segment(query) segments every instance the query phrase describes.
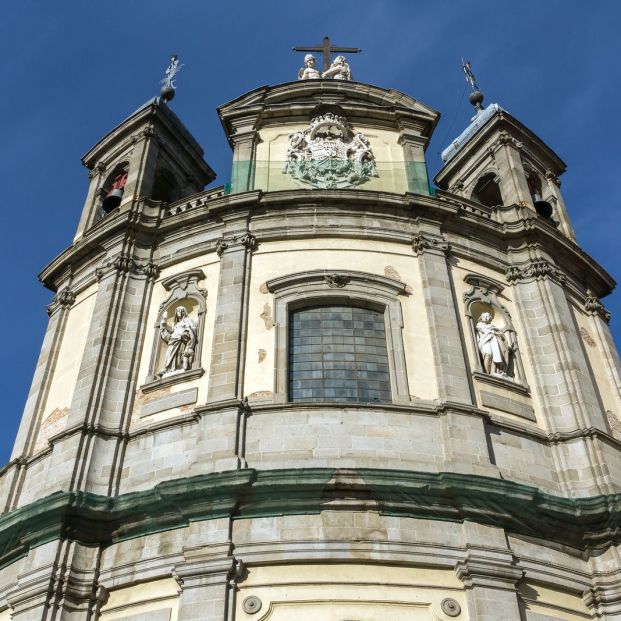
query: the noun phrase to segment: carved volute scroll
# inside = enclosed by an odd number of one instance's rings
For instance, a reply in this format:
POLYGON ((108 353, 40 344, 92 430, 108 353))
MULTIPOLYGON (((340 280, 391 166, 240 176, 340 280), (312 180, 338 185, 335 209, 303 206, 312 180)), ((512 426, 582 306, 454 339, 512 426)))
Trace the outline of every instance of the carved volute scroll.
POLYGON ((508 310, 499 300, 503 288, 501 284, 487 277, 476 275, 465 276, 465 282, 471 286, 470 290, 464 294, 464 299, 472 341, 476 352, 476 369, 478 373, 526 386, 525 376, 518 345, 517 335, 508 310))
POLYGON ((201 354, 204 330, 207 290, 199 286, 199 282, 205 279, 204 272, 198 268, 164 279, 160 284, 170 293, 159 307, 157 319, 154 328, 153 347, 149 372, 148 382, 163 381, 170 379, 180 380, 184 377, 190 378, 202 374, 201 361, 201 354))

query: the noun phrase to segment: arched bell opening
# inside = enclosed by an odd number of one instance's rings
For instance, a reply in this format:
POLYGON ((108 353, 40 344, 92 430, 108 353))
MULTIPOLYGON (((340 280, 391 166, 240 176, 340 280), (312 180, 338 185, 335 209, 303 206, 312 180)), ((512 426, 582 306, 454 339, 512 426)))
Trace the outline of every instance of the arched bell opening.
POLYGON ((123 162, 116 165, 112 172, 107 178, 101 190, 102 200, 100 206, 102 215, 106 215, 120 205, 124 193, 124 189, 127 181, 129 166, 128 162, 123 162))
POLYGON ((168 204, 171 203, 180 198, 180 193, 178 185, 173 174, 169 170, 161 168, 156 171, 151 198, 155 201, 161 201, 168 204))
POLYGON ((553 208, 550 202, 543 200, 542 193, 542 187, 541 180, 538 174, 533 171, 527 171, 527 181, 533 204, 538 215, 544 219, 554 223, 552 218, 553 212, 553 208))
POLYGON ((497 177, 494 173, 490 172, 482 176, 477 182, 471 195, 471 200, 475 201, 490 207, 494 207, 503 204, 503 201, 497 177))

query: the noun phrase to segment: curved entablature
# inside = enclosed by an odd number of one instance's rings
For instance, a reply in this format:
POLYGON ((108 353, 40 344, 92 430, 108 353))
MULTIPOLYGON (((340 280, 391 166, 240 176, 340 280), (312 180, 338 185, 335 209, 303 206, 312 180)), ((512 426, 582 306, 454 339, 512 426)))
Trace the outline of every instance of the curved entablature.
POLYGON ((337 104, 343 107, 351 118, 352 122, 374 122, 395 127, 399 120, 418 121, 421 127, 421 134, 429 139, 439 120, 441 114, 412 97, 393 89, 385 89, 365 83, 332 81, 296 81, 273 86, 263 86, 253 90, 219 107, 218 112, 222 121, 227 137, 232 145, 231 139, 240 118, 253 116, 263 124, 285 123, 290 120, 306 116, 320 103, 337 104))
MULTIPOLYGON (((41 272, 39 279, 51 290, 56 291, 67 274, 66 267, 69 263, 74 271, 93 262, 93 256, 105 256, 109 240, 127 234, 127 225, 131 220, 134 233, 145 239, 158 240, 160 245, 171 235, 191 238, 212 229, 214 240, 207 246, 188 246, 183 257, 215 248, 221 214, 237 211, 256 221, 262 239, 325 237, 353 237, 393 240, 409 243, 409 233, 402 226, 418 216, 440 222, 445 229, 459 235, 466 224, 481 239, 496 240, 493 244, 516 249, 523 245, 536 245, 554 257, 559 266, 575 279, 577 287, 588 286, 597 297, 603 297, 612 291, 616 283, 607 272, 573 242, 556 229, 537 217, 528 208, 515 205, 497 208, 490 208, 465 198, 440 191, 436 198, 412 194, 350 190, 290 190, 266 193, 257 191, 226 195, 222 188, 214 188, 168 205, 162 215, 162 204, 144 199, 131 210, 113 213, 101 220, 78 241, 64 251, 41 272), (316 209, 341 212, 343 217, 360 216, 357 225, 349 221, 346 226, 323 225, 315 220, 316 209), (385 214, 393 224, 383 228, 368 228, 365 214, 385 214)), ((148 250, 158 252, 158 246, 152 244, 148 250)), ((157 259, 163 266, 171 259, 157 259)), ((472 253, 468 245, 464 245, 463 252, 472 253)), ((454 247, 454 252, 461 252, 459 244, 454 247)), ((479 260, 490 261, 486 254, 479 260)), ((145 263, 141 257, 137 263, 145 263)))

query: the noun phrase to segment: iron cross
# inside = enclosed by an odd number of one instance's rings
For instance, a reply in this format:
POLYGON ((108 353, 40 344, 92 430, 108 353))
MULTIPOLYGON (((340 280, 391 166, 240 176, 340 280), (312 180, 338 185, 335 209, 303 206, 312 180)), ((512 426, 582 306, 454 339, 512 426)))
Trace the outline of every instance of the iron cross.
POLYGON ((299 52, 322 52, 323 56, 323 71, 329 70, 330 65, 330 57, 331 53, 341 52, 352 53, 359 53, 363 51, 358 48, 332 46, 329 37, 323 37, 323 43, 321 46, 307 47, 293 47, 292 50, 299 52))

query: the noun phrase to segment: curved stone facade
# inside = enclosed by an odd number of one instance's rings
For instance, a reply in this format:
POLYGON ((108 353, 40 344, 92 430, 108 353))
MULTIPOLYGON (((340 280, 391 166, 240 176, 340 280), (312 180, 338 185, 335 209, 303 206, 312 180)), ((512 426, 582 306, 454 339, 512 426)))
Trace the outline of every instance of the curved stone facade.
MULTIPOLYGON (((188 194, 212 175, 199 148, 164 102, 149 102, 84 157, 94 172, 76 242, 42 272, 43 283, 58 292, 49 308, 50 321, 11 462, 4 469, 0 485, 5 514, 0 520, 0 618, 281 620, 286 618, 460 620, 616 619, 621 615, 619 543, 621 474, 619 363, 600 300, 615 284, 575 243, 560 194, 556 194, 557 223, 541 218, 527 199, 489 207, 454 190, 430 190, 423 153, 439 114, 406 95, 361 84, 316 80, 258 89, 219 109, 234 155, 232 187, 188 194), (310 126, 324 143, 353 141, 339 117, 370 140, 379 176, 351 180, 350 187, 312 188, 281 169, 292 135, 310 126), (294 357, 294 313, 314 308, 354 308, 372 310, 376 327, 322 342, 321 369, 307 356, 294 357), (128 162, 128 182, 120 206, 105 216, 99 212, 103 177, 121 161, 128 162), (179 200, 165 205, 148 197, 161 169, 182 177, 179 200), (390 398, 346 398, 348 382, 369 376, 357 394, 375 394, 374 365, 383 365, 390 398), (353 378, 327 370, 348 356, 365 357, 367 366, 353 378), (485 354, 480 317, 488 312, 498 335, 499 352, 485 354), (307 393, 293 391, 292 365, 308 361, 307 393), (326 398, 313 398, 313 382, 321 382, 326 398)), ((562 173, 562 162, 529 131, 502 111, 472 139, 470 161, 449 163, 437 177, 440 187, 487 167, 479 161, 495 131, 522 135, 521 144, 500 140, 494 174, 506 175, 502 148, 562 173)), ((331 175, 346 185, 355 164, 322 168, 322 184, 331 175)), ((312 326, 298 338, 301 355, 314 352, 312 326)), ((503 197, 513 190, 504 179, 503 197)))

